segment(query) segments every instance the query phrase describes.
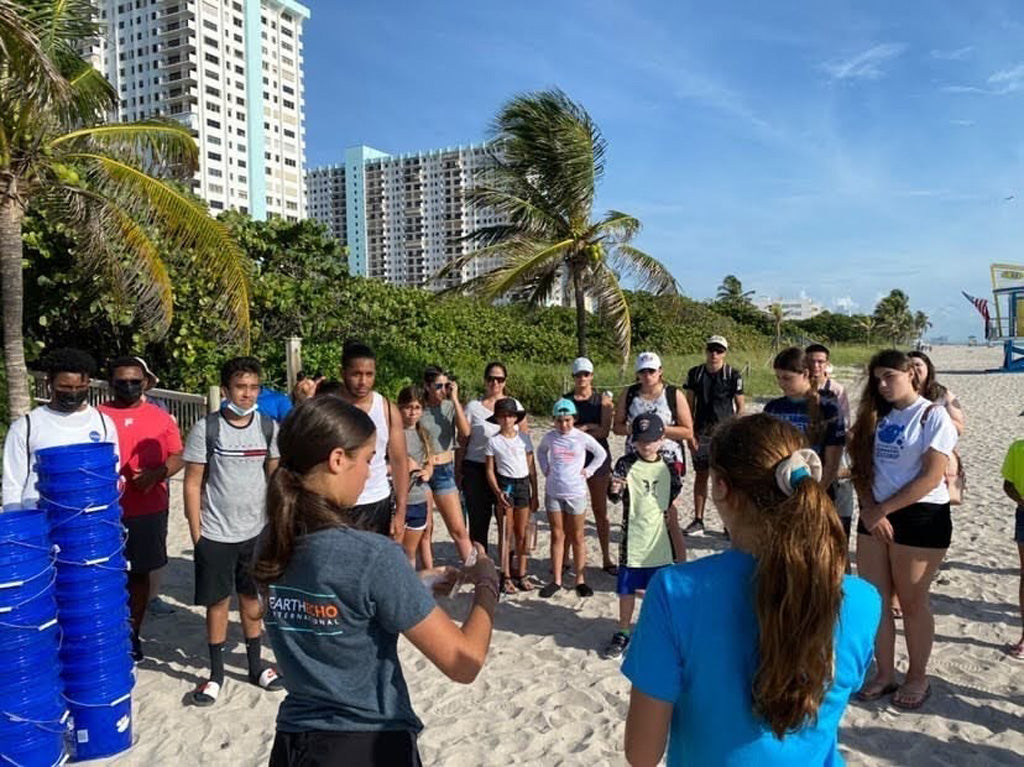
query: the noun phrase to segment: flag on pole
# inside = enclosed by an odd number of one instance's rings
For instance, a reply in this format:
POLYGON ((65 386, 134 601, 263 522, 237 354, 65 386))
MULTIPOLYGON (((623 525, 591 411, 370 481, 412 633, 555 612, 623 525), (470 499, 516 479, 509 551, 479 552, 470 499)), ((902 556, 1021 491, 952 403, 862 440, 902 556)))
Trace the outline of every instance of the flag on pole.
POLYGON ((989 307, 987 299, 974 297, 962 291, 963 296, 974 306, 984 319, 985 323, 985 338, 989 339, 992 334, 991 322, 990 318, 989 307))

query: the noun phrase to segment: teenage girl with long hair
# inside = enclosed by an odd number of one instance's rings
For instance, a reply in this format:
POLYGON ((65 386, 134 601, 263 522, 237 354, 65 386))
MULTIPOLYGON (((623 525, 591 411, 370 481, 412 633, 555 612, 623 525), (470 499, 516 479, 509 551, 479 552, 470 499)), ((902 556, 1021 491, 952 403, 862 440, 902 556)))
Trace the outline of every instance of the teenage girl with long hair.
POLYGON ((929 356, 923 352, 914 350, 907 353, 916 376, 916 387, 920 394, 931 402, 942 405, 946 409, 956 428, 958 435, 962 435, 965 427, 965 415, 961 404, 957 396, 937 381, 935 367, 929 356))
POLYGON ((622 670, 633 684, 626 726, 625 751, 630 765, 658 765, 668 740, 668 765, 756 764, 761 765, 838 764, 838 726, 851 694, 861 686, 869 666, 882 603, 873 587, 858 578, 844 575, 845 557, 843 532, 820 481, 821 463, 795 427, 764 413, 727 421, 715 433, 710 455, 711 495, 730 532, 733 548, 723 553, 663 569, 651 582, 622 670))
MULTIPOLYGON (((476 563, 462 571, 461 579, 474 585, 473 607, 461 629, 435 603, 431 593, 408 564, 401 547, 384 534, 352 526, 361 519, 372 526, 376 520, 350 515, 371 471, 376 442, 375 422, 364 411, 333 396, 315 397, 295 407, 283 423, 278 438, 282 459, 271 479, 267 499, 268 526, 263 535, 253 574, 262 588, 268 633, 278 662, 285 671, 287 696, 280 706, 270 767, 316 764, 372 765, 414 767, 421 765, 415 741, 422 725, 413 709, 396 649, 400 633, 451 680, 470 684, 483 665, 490 642, 494 609, 498 599, 498 579, 493 563, 478 546, 476 563)), ((448 568, 444 587, 450 588, 455 571, 448 568)))
MULTIPOLYGON (((424 397, 422 390, 416 386, 407 386, 400 391, 395 401, 401 414, 406 444, 409 468, 409 490, 405 530, 401 543, 411 566, 415 569, 418 550, 429 523, 429 505, 428 490, 434 467, 432 460, 433 454, 430 437, 422 424, 424 397)), ((432 567, 432 561, 423 563, 424 567, 432 567)))
POLYGON ((894 620, 889 610, 883 618, 876 641, 877 676, 857 695, 861 700, 875 700, 893 693, 892 705, 906 709, 919 709, 931 694, 926 671, 934 636, 934 622, 929 603, 929 588, 951 541, 952 527, 948 490, 944 480, 948 461, 957 441, 956 429, 945 408, 930 402, 916 391, 914 369, 908 355, 896 350, 883 350, 872 358, 850 440, 853 479, 860 502, 857 553, 858 572, 876 586, 887 606, 895 592, 902 610, 909 664, 902 686, 896 683, 894 620))

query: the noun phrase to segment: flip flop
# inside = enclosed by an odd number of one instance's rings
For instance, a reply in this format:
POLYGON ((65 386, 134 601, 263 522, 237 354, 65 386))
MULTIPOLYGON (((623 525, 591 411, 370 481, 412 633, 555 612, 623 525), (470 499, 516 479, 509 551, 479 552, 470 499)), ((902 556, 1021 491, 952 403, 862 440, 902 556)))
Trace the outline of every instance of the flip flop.
POLYGON ((266 666, 257 678, 250 678, 251 682, 261 688, 268 691, 277 691, 284 688, 284 684, 283 680, 274 668, 266 666))
POLYGON ((931 694, 931 686, 929 684, 922 693, 915 694, 911 696, 909 702, 900 702, 899 695, 901 688, 893 696, 890 703, 895 707, 902 710, 917 710, 921 708, 929 698, 931 694))
POLYGON ((619 567, 613 564, 603 565, 602 569, 604 572, 612 576, 617 576, 619 572, 619 567))
POLYGON ((189 699, 192 704, 198 707, 206 707, 211 706, 215 703, 220 691, 221 687, 219 683, 209 680, 199 685, 194 691, 189 694, 189 699))
POLYGON ((511 595, 518 593, 518 590, 515 585, 512 578, 508 578, 502 575, 500 587, 502 594, 511 595))
POLYGON ((517 589, 520 591, 526 592, 533 591, 535 587, 531 581, 526 577, 518 577, 512 579, 517 589))
POLYGON ((854 696, 858 701, 865 702, 870 702, 875 701, 893 694, 899 689, 899 685, 895 683, 891 683, 872 692, 866 692, 863 690, 856 692, 854 696))
POLYGON ((1004 649, 1005 653, 1010 657, 1017 660, 1024 660, 1024 641, 1013 644, 1007 644, 1004 649))

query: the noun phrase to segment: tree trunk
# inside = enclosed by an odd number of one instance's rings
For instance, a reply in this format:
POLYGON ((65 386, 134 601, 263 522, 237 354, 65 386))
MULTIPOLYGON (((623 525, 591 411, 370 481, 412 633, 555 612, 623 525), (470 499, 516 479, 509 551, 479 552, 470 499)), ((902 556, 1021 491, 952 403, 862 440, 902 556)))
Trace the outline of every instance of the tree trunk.
POLYGON ((575 301, 577 330, 578 356, 583 357, 587 357, 586 324, 586 315, 585 296, 582 284, 582 276, 578 268, 568 267, 572 269, 572 277, 575 301))
POLYGON ((22 224, 24 212, 19 203, 10 196, 0 200, 0 285, 2 289, 3 331, 3 345, 9 412, 11 422, 28 411, 30 406, 27 369, 24 352, 23 323, 22 224))

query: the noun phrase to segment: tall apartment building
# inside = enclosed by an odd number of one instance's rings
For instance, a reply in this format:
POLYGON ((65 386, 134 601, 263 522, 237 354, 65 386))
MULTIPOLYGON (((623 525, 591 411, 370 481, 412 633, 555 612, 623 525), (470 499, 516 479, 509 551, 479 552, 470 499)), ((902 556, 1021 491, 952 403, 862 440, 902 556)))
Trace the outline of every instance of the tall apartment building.
MULTIPOLYGON (((349 272, 407 286, 422 286, 455 256, 472 251, 476 245, 461 238, 479 228, 502 221, 494 211, 472 205, 466 195, 491 161, 485 145, 472 145, 394 156, 364 145, 346 149, 344 164, 311 169, 307 177, 309 216, 325 223, 349 251, 349 272)), ((490 269, 494 263, 472 263, 446 283, 455 285, 490 269)), ((430 287, 441 287, 445 284, 433 283, 430 287)))
POLYGON ((294 0, 98 0, 97 5, 105 36, 86 45, 93 62, 117 90, 119 101, 118 118, 125 122, 157 115, 173 117, 195 130, 200 153, 200 164, 193 190, 207 201, 213 213, 234 208, 261 220, 272 214, 296 221, 306 217, 302 24, 311 16, 307 8, 294 0))

